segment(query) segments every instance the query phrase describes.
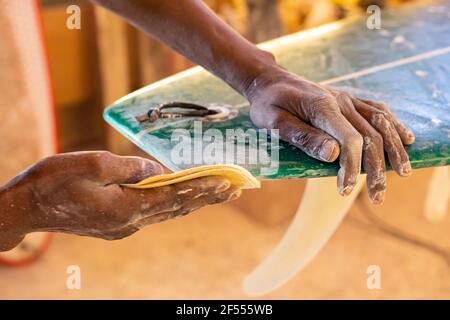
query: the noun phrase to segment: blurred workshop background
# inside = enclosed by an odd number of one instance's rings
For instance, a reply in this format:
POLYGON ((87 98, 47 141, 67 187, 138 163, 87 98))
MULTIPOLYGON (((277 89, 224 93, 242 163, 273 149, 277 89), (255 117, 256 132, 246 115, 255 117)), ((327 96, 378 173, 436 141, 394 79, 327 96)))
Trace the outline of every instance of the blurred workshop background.
MULTIPOLYGON (((0 93, 2 120, 0 151, 0 184, 4 182, 47 153, 105 149, 124 155, 145 155, 128 141, 108 127, 101 117, 103 108, 129 92, 190 67, 191 63, 167 47, 146 36, 112 14, 83 0, 45 0, 29 10, 40 9, 33 19, 42 37, 18 37, 13 22, 7 20, 9 0, 0 0, 0 93), (71 30, 66 27, 67 7, 74 4, 81 8, 81 30, 71 30), (37 100, 50 107, 31 118, 29 109, 37 100), (43 133, 49 139, 40 139, 29 132, 39 126, 50 129, 43 133), (19 57, 24 50, 36 50, 36 60, 27 61, 19 57), (53 116, 56 126, 47 123, 53 116)), ((296 210, 305 181, 266 181, 262 190, 246 192, 241 199, 231 204, 206 208, 190 216, 150 227, 128 239, 114 242, 57 234, 50 244, 46 236, 31 239, 12 254, 0 255, 0 298, 244 298, 240 282, 262 259, 278 241, 296 210), (66 285, 67 269, 71 265, 80 266, 83 277, 82 290, 69 290, 66 285), (275 196, 279 201, 261 201, 275 196)), ((411 178, 403 180, 389 173, 389 190, 386 203, 381 207, 370 207, 362 195, 337 232, 313 262, 289 283, 265 297, 273 298, 450 298, 450 214, 435 221, 424 216, 423 205, 432 170, 416 170, 411 178), (379 265, 383 273, 383 287, 379 290, 369 290, 366 285, 367 269, 369 265, 379 265)), ((206 0, 208 4, 230 25, 250 40, 260 42, 355 15, 364 15, 370 3, 381 7, 406 6, 425 1, 378 0, 206 0)))

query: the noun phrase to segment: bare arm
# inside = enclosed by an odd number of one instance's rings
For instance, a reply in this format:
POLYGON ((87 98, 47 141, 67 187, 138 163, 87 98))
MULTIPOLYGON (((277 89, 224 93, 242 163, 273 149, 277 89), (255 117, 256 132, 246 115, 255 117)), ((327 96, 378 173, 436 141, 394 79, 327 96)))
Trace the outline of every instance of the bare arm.
POLYGON ((205 177, 168 186, 146 190, 137 190, 120 187, 124 183, 137 182, 147 177, 163 173, 162 167, 156 162, 136 157, 123 157, 101 151, 99 152, 79 152, 56 155, 42 160, 20 174, 0 189, 0 252, 14 248, 26 234, 33 232, 62 232, 111 240, 118 239, 131 235, 147 225, 160 222, 187 214, 206 205, 225 202, 237 198, 240 194, 240 190, 222 177, 205 177))
MULTIPOLYGON (((279 66, 272 55, 259 49, 244 39, 216 17, 200 0, 92 0, 96 3, 112 10, 149 34, 154 36, 219 77, 247 98, 251 105, 251 119, 258 127, 279 129, 281 138, 298 147, 311 156, 330 163, 339 157, 338 191, 343 195, 349 194, 354 186, 362 164, 366 172, 369 197, 373 203, 383 203, 386 184, 384 151, 386 151, 392 166, 399 175, 406 176, 411 173, 410 163, 403 145, 413 143, 415 137, 382 103, 359 99, 347 93, 318 85, 288 72, 279 66)), ((205 205, 231 200, 239 196, 240 191, 223 179, 212 177, 195 180, 168 187, 142 191, 121 188, 119 184, 138 180, 162 172, 162 168, 154 162, 134 157, 120 157, 104 152, 81 152, 50 157, 29 168, 0 189, 0 251, 11 249, 28 233, 39 231, 58 231, 115 240, 130 235, 146 225, 186 214, 205 205)))
POLYGON ((244 95, 252 81, 262 72, 275 65, 275 60, 271 54, 257 48, 220 20, 202 1, 194 0, 179 0, 175 1, 159 0, 93 0, 91 1, 105 7, 116 13, 143 31, 165 43, 192 61, 202 66, 223 80, 239 92, 244 95))
POLYGON ((239 35, 224 23, 199 0, 179 0, 175 1, 155 0, 91 0, 118 14, 142 30, 167 44, 191 60, 199 64, 223 80, 247 98, 251 105, 251 119, 259 127, 270 129, 279 129, 281 138, 298 147, 311 156, 325 162, 333 162, 339 155, 340 169, 337 181, 339 194, 346 195, 351 192, 355 184, 362 165, 367 173, 367 182, 370 200, 377 204, 382 203, 385 195, 386 179, 385 150, 393 168, 400 176, 407 176, 412 172, 408 157, 403 145, 413 143, 414 136, 383 103, 359 99, 347 93, 313 83, 286 71, 278 65, 272 55, 259 49, 239 35))

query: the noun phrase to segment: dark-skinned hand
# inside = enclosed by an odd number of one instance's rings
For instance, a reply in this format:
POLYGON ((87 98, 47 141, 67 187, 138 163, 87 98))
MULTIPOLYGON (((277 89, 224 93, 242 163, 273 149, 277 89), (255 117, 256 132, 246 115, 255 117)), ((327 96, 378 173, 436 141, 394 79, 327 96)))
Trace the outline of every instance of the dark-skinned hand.
POLYGON ((383 103, 360 99, 346 92, 333 89, 305 80, 280 68, 274 71, 263 73, 254 80, 246 95, 251 103, 251 119, 258 127, 279 130, 280 138, 296 146, 312 157, 325 162, 333 162, 339 157, 340 168, 337 180, 338 191, 342 195, 348 195, 355 185, 362 166, 367 174, 367 185, 370 201, 376 205, 384 201, 386 186, 386 168, 384 151, 386 152, 392 167, 398 175, 403 177, 411 174, 411 166, 404 145, 413 144, 415 137, 383 103))
POLYGON ((231 185, 229 181, 220 177, 205 177, 168 186, 145 190, 125 188, 120 184, 137 182, 147 177, 163 173, 163 168, 156 162, 141 158, 116 156, 108 152, 78 152, 58 155, 44 159, 22 173, 0 190, 0 251, 8 250, 16 246, 27 233, 41 231, 62 232, 111 240, 123 238, 132 234, 147 225, 182 216, 202 207, 235 199, 240 196, 240 189, 231 185))

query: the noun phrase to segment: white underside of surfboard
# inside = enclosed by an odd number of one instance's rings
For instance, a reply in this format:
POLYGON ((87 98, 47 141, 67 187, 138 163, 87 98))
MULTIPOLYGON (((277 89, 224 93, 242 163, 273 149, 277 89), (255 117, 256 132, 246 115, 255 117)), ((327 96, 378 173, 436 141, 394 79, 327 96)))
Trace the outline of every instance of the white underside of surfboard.
POLYGON ((336 189, 336 177, 318 178, 308 180, 304 194, 296 214, 293 220, 282 239, 273 251, 243 282, 243 291, 249 295, 259 295, 267 293, 282 285, 304 268, 317 254, 330 238, 342 221, 363 186, 365 176, 360 176, 358 182, 350 196, 343 197, 339 195, 336 189))
POLYGON ((432 175, 429 184, 426 197, 424 211, 424 215, 428 220, 437 222, 443 220, 445 216, 448 211, 447 207, 450 200, 450 167, 437 167, 433 169, 432 175))

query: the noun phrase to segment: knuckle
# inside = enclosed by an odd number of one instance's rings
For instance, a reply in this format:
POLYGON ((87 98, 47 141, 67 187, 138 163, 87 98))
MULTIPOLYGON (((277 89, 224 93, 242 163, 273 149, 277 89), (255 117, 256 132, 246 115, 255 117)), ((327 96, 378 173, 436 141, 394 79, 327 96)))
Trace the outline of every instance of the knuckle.
POLYGON ((338 102, 348 104, 352 103, 352 99, 351 95, 346 92, 340 91, 339 91, 335 94, 335 98, 338 102))
POLYGON ((292 143, 298 146, 305 147, 310 146, 314 140, 314 135, 308 132, 300 131, 295 131, 297 132, 293 133, 290 139, 292 143))
POLYGON ((352 147, 358 148, 362 148, 364 143, 364 140, 361 134, 357 133, 354 133, 347 138, 347 144, 352 147))
POLYGON ((335 98, 330 94, 322 94, 312 98, 310 108, 310 122, 320 118, 331 116, 336 110, 337 102, 335 98))
POLYGON ((383 139, 380 133, 376 132, 372 132, 368 137, 372 142, 378 145, 382 145, 383 143, 383 139))
POLYGON ((383 139, 381 135, 378 132, 374 131, 372 133, 371 131, 368 135, 364 136, 364 147, 365 149, 370 148, 374 146, 378 148, 382 148, 383 144, 383 139))
POLYGON ((332 104, 336 103, 334 102, 336 101, 334 96, 330 94, 325 93, 314 96, 312 99, 312 105, 319 109, 321 108, 325 108, 332 104))
POLYGON ((381 126, 385 126, 387 122, 387 114, 383 111, 376 111, 372 116, 370 121, 373 125, 377 127, 381 126))

